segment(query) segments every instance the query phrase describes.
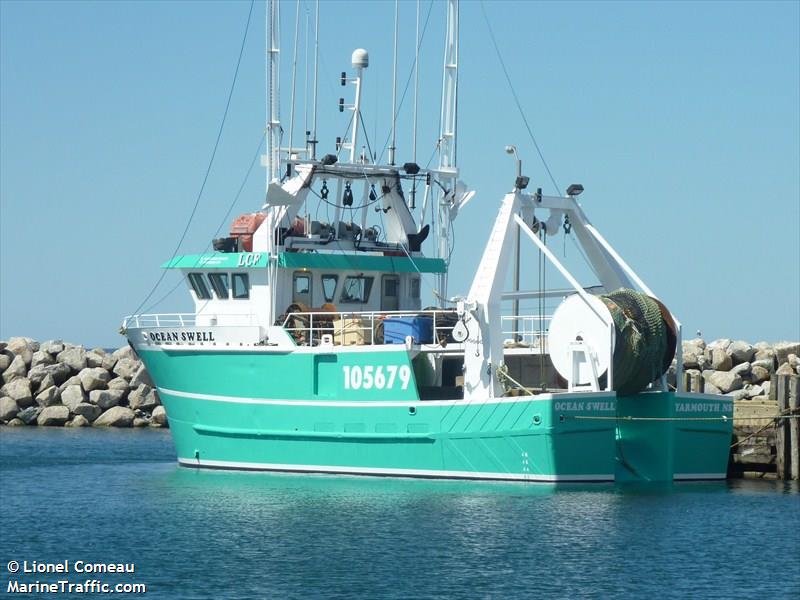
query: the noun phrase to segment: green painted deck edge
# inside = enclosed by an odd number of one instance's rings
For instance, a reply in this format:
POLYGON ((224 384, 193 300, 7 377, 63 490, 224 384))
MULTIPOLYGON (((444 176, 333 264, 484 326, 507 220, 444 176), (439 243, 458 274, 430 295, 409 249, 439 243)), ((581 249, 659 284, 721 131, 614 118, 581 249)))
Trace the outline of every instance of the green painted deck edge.
POLYGON ((228 269, 265 268, 268 264, 267 254, 262 252, 250 253, 224 253, 218 252, 216 253, 178 256, 160 266, 164 269, 228 269))
MULTIPOLYGON (((318 269, 391 272, 396 273, 443 273, 448 271, 444 259, 418 257, 410 258, 403 256, 378 256, 354 254, 283 253, 278 256, 278 267, 286 269, 318 269)), ((165 269, 228 269, 265 268, 268 262, 266 253, 244 253, 214 253, 178 256, 160 266, 165 269)))

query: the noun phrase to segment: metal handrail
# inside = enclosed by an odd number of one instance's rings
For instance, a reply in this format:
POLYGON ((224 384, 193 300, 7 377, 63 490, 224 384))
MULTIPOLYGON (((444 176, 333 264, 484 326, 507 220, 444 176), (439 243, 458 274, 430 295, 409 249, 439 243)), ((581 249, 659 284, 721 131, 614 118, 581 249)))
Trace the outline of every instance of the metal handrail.
POLYGON ((454 315, 454 310, 398 310, 396 311, 339 311, 335 312, 323 311, 295 312, 288 313, 281 326, 301 345, 314 345, 321 342, 323 335, 328 334, 332 335, 334 345, 345 345, 346 334, 360 332, 364 345, 375 345, 375 337, 376 326, 386 318, 401 317, 428 316, 432 318, 432 327, 434 343, 450 334, 452 325, 442 324, 442 315, 454 315), (342 324, 337 328, 333 323, 337 321, 342 324))
POLYGON ((516 342, 533 347, 538 347, 545 342, 549 334, 549 323, 552 319, 552 315, 532 315, 507 315, 501 316, 502 332, 503 336, 508 336, 516 342))
POLYGON ((126 329, 131 328, 176 327, 180 327, 195 326, 197 315, 193 313, 155 313, 153 314, 145 314, 129 315, 124 317, 122 326, 126 329))

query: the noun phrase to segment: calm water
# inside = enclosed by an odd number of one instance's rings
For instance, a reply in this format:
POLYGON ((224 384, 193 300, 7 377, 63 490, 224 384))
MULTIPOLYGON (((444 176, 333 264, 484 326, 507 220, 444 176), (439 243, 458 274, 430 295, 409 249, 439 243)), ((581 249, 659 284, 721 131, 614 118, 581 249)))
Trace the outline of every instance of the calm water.
MULTIPOLYGON (((0 428, 0 595, 8 589, 8 560, 135 562, 136 575, 116 579, 111 575, 92 576, 107 582, 134 581, 148 584, 147 598, 264 598, 365 597, 432 598, 579 597, 773 598, 800 597, 800 492, 796 485, 752 481, 622 489, 612 486, 555 488, 538 486, 191 471, 176 467, 169 432, 0 428)), ((58 581, 63 575, 18 575, 18 581, 58 581)), ((73 575, 67 578, 77 582, 90 577, 73 575)))

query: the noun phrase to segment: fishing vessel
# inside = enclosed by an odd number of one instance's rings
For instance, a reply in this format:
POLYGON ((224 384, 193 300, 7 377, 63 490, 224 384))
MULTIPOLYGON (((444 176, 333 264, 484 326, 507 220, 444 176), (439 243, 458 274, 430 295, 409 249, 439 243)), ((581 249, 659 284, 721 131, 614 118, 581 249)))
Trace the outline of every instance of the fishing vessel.
POLYGON ((174 257, 162 267, 180 271, 196 308, 192 314, 135 314, 124 318, 123 331, 155 383, 167 413, 179 464, 186 467, 386 476, 551 482, 609 482, 723 479, 726 475, 733 409, 731 398, 689 393, 681 385, 681 324, 590 222, 577 200, 584 187, 572 184, 563 195, 545 195, 518 169, 498 207, 469 290, 457 297, 447 294, 455 219, 475 194, 462 182, 456 161, 459 5, 448 0, 437 166, 424 168, 414 162, 396 165, 394 134, 385 165, 360 146, 363 83, 370 56, 361 48, 352 53, 352 72, 341 74, 341 84, 355 89, 352 104, 339 100, 339 111, 351 113, 348 134, 318 158, 315 125, 302 149, 282 146, 279 110, 277 1, 270 3, 268 14, 268 148, 264 162, 268 172, 266 200, 260 209, 236 218, 227 237, 214 240, 214 252, 174 257), (569 286, 553 289, 540 277, 537 289, 519 290, 519 248, 528 242, 541 258, 539 268, 557 271, 569 286), (572 235, 597 281, 582 284, 551 250, 547 239, 572 235), (422 307, 423 284, 433 281, 436 305, 422 307), (515 289, 505 290, 505 280, 513 268, 515 289), (537 303, 540 310, 520 311, 523 302, 537 303), (673 363, 677 372, 671 387, 666 374, 673 363), (315 218, 324 205, 330 220, 315 218), (552 315, 541 308, 557 301, 552 315))

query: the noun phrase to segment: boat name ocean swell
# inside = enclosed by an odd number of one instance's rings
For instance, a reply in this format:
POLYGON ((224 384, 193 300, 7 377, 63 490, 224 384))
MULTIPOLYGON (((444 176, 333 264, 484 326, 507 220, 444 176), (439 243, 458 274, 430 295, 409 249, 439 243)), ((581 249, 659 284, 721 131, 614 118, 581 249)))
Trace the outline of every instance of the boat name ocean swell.
POLYGON ((555 411, 570 412, 577 412, 589 410, 589 411, 612 412, 616 410, 616 402, 600 401, 583 401, 579 402, 571 401, 565 401, 563 402, 555 402, 554 407, 555 411))
POLYGON ((157 342, 215 342, 213 331, 160 331, 154 332, 149 332, 150 341, 157 342))

